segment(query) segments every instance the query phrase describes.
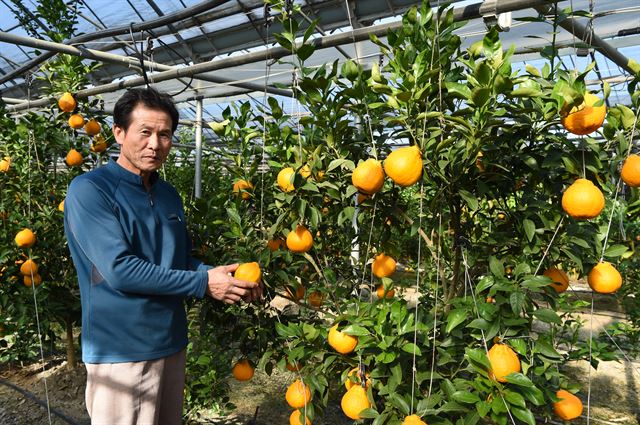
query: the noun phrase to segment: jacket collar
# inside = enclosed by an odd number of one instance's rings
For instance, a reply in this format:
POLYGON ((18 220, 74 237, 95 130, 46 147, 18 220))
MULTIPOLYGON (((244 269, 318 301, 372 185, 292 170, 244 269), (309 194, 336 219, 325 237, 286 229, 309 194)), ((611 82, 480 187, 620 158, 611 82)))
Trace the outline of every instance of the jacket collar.
MULTIPOLYGON (((120 178, 131 183, 142 186, 144 189, 144 184, 141 176, 130 171, 126 169, 119 164, 112 158, 106 166, 109 170, 120 178)), ((155 171, 150 175, 150 183, 153 187, 159 179, 159 173, 155 171)))

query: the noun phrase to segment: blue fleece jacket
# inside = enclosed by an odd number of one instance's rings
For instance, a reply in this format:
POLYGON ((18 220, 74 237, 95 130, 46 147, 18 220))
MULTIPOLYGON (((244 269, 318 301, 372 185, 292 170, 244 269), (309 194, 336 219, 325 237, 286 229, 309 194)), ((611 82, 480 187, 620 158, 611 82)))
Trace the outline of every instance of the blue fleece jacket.
POLYGON ((149 360, 165 357, 181 351, 187 345, 187 322, 183 299, 190 296, 204 297, 208 278, 205 265, 190 256, 191 244, 187 231, 182 203, 176 190, 168 183, 158 178, 157 172, 151 178, 151 190, 147 191, 140 177, 112 161, 105 166, 77 177, 70 184, 65 202, 65 231, 71 253, 77 272, 81 295, 82 315, 82 358, 85 363, 110 363, 149 360))

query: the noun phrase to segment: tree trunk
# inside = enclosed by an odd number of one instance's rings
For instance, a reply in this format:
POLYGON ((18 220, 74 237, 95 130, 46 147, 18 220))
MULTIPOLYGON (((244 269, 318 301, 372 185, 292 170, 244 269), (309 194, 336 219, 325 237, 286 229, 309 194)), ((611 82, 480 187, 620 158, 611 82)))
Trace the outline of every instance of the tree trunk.
POLYGON ((76 353, 73 334, 73 321, 70 319, 66 319, 66 335, 67 357, 67 369, 71 370, 75 369, 77 364, 76 353))

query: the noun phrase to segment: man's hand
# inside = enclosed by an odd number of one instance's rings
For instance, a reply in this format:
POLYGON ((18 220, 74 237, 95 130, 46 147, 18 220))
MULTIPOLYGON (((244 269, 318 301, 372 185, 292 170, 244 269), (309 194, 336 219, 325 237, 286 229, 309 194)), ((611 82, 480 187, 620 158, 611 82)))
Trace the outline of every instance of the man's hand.
POLYGON ((208 284, 206 294, 217 300, 222 301, 228 304, 233 304, 241 300, 248 302, 258 299, 262 296, 262 288, 261 284, 237 279, 229 274, 233 272, 238 268, 239 264, 233 264, 231 265, 221 266, 208 270, 208 284))

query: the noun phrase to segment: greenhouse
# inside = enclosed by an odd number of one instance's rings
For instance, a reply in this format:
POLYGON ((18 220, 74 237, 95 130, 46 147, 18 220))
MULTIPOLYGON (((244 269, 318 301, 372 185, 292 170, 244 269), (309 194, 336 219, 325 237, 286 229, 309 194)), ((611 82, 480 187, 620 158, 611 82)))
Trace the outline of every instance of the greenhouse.
POLYGON ((4 239, 0 251, 0 424, 156 424, 307 425, 640 424, 640 252, 640 122, 640 2, 636 0, 341 0, 0 0, 0 220, 4 239))

